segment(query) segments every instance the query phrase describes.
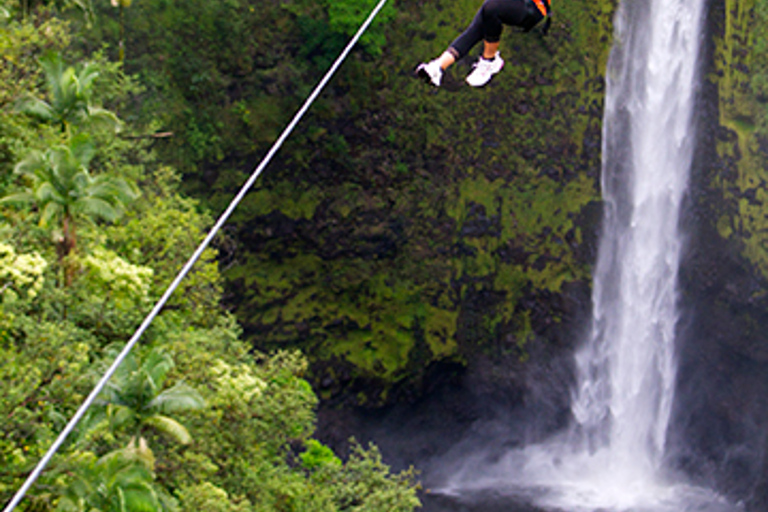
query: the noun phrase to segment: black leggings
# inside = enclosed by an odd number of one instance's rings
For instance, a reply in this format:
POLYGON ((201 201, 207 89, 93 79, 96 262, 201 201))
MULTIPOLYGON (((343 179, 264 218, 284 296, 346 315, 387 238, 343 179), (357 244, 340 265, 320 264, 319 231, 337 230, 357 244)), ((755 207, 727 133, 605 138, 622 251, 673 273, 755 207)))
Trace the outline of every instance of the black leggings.
POLYGON ((501 36, 503 25, 508 25, 521 27, 527 30, 531 28, 544 17, 540 13, 531 0, 485 0, 469 26, 456 40, 452 42, 448 50, 457 60, 466 55, 479 41, 486 41, 490 43, 499 42, 501 36))

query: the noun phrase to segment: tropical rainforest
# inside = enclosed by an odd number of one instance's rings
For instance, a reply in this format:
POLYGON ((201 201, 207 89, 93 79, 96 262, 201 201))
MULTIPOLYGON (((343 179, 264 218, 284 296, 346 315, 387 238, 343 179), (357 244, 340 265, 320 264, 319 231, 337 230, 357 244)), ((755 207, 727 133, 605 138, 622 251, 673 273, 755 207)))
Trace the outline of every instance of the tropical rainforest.
MULTIPOLYGON (((565 334, 586 303, 599 226, 602 105, 616 0, 555 1, 551 33, 506 31, 500 49, 508 65, 489 87, 476 91, 462 84, 472 60, 459 61, 437 91, 412 78, 414 65, 440 54, 477 10, 478 0, 390 1, 225 226, 169 300, 26 496, 19 510, 404 511, 419 508, 419 469, 392 470, 377 446, 352 441, 342 454, 316 437, 318 404, 373 409, 426 394, 435 371, 483 367, 485 380, 524 389, 527 369, 572 347, 565 334)), ((9 501, 159 298, 375 4, 372 0, 135 0, 0 0, 0 504, 9 501)), ((712 298, 711 305, 738 300, 748 305, 707 329, 739 324, 758 334, 768 268, 765 185, 768 151, 768 0, 711 0, 702 121, 708 124, 692 201, 701 219, 695 239, 715 256, 691 255, 687 291, 712 298), (747 274, 737 287, 708 271, 727 260, 747 274)), ((757 365, 768 364, 761 334, 747 342, 745 333, 737 350, 757 365)), ((768 469, 740 489, 759 503, 768 497, 768 469)), ((729 401, 741 388, 723 386, 717 403, 722 417, 750 404, 729 401)), ((698 362, 714 365, 719 344, 698 362)))

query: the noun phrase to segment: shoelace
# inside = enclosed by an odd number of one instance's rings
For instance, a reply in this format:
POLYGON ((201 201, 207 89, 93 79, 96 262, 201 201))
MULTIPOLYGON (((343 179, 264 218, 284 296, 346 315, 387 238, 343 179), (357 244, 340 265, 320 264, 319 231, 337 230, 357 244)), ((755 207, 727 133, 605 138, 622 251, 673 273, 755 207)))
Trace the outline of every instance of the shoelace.
POLYGON ((481 58, 474 64, 474 68, 482 72, 490 72, 494 61, 494 59, 489 60, 483 59, 485 58, 481 58))

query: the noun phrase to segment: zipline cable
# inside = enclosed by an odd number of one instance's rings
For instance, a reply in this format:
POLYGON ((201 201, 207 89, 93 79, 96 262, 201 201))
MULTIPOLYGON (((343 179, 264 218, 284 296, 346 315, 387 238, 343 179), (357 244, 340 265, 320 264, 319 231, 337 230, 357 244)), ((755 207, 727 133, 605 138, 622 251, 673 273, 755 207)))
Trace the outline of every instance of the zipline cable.
POLYGON ((274 156, 344 61, 354 46, 384 6, 388 0, 380 0, 368 17, 298 111, 235 197, 162 296, 120 353, 62 431, 53 444, 3 511, 10 512, 14 510, 69 435, 88 410, 114 373, 164 306, 181 281, 188 273, 215 236, 228 219, 274 156))

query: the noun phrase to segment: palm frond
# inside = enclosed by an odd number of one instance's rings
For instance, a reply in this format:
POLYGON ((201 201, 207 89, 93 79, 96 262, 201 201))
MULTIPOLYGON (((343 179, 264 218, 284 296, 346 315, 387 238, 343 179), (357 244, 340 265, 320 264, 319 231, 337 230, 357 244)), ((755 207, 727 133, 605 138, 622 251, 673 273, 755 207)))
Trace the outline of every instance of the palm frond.
POLYGON ((109 421, 110 427, 114 430, 119 430, 126 426, 130 425, 135 418, 134 412, 128 407, 124 405, 115 403, 109 403, 106 408, 106 415, 109 421))
POLYGON ((75 135, 72 139, 69 145, 69 151, 76 162, 81 166, 87 168, 89 164, 96 152, 96 148, 89 134, 82 132, 75 135))
POLYGON ((113 132, 119 132, 122 124, 117 115, 110 111, 99 107, 91 107, 88 109, 87 124, 93 128, 107 130, 113 132))
POLYGON ((70 66, 66 66, 62 71, 58 77, 58 82, 52 102, 55 110, 58 111, 62 121, 72 121, 76 119, 82 107, 83 99, 80 93, 75 69, 70 66))
POLYGON ((169 389, 165 390, 154 398, 148 406, 149 409, 155 411, 165 414, 189 410, 196 410, 205 407, 205 400, 199 392, 190 386, 182 383, 179 383, 169 389))
POLYGON ((34 176, 38 169, 45 165, 45 157, 43 153, 34 149, 22 160, 14 166, 14 174, 21 175, 30 175, 34 176))
POLYGON ((77 79, 79 86, 80 93, 89 92, 92 87, 95 80, 100 74, 100 71, 98 65, 92 62, 87 62, 81 69, 77 75, 77 79))
MULTIPOLYGON (((139 367, 135 354, 131 352, 118 367, 113 378, 107 385, 118 386, 120 382, 126 381, 139 367)), ((121 345, 113 344, 107 347, 105 351, 105 356, 103 362, 103 370, 106 370, 119 355, 123 348, 121 345)), ((100 370, 93 377, 99 377, 105 372, 100 370)))
POLYGON ((56 52, 50 52, 40 58, 40 64, 44 73, 51 102, 52 110, 57 110, 56 106, 61 105, 62 89, 62 76, 65 70, 65 65, 60 55, 56 52))
POLYGON ((18 100, 14 106, 14 110, 20 113, 26 114, 46 122, 51 122, 55 120, 56 116, 50 104, 40 99, 31 96, 27 96, 18 100))
POLYGON ((47 226, 49 222, 63 212, 63 207, 59 203, 53 202, 48 202, 43 208, 41 214, 39 224, 42 228, 43 227, 47 226))
POLYGON ((145 358, 141 368, 151 379, 157 385, 158 389, 162 388, 168 373, 175 365, 172 356, 166 351, 160 347, 156 347, 150 351, 145 358))
POLYGON ((117 207, 103 199, 98 197, 87 196, 81 198, 72 205, 73 211, 79 214, 84 214, 112 222, 120 218, 123 212, 121 208, 117 207))
POLYGON ((26 205, 35 203, 35 195, 29 191, 25 191, 8 195, 0 199, 0 204, 26 205))
POLYGON ((181 444, 187 444, 191 443, 192 439, 187 429, 177 421, 169 417, 161 415, 154 415, 149 417, 145 418, 144 422, 155 429, 159 432, 168 436, 175 440, 181 444))
POLYGON ((40 182, 34 193, 35 199, 41 204, 47 204, 51 202, 62 203, 63 199, 53 183, 49 181, 40 182))
POLYGON ((89 187, 89 194, 99 197, 106 198, 111 198, 113 202, 116 201, 123 203, 127 203, 137 198, 139 194, 128 182, 121 178, 116 178, 105 175, 98 175, 92 182, 89 187))

